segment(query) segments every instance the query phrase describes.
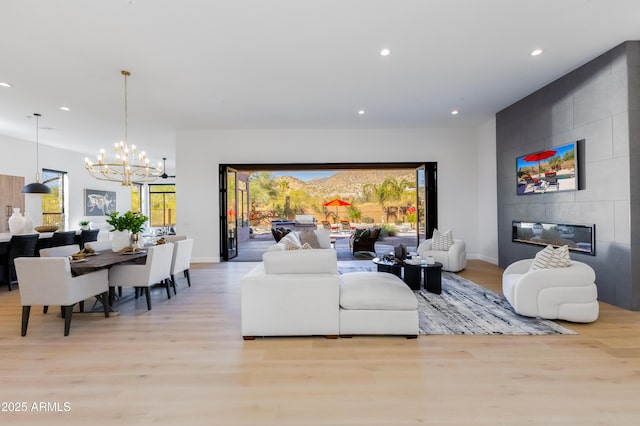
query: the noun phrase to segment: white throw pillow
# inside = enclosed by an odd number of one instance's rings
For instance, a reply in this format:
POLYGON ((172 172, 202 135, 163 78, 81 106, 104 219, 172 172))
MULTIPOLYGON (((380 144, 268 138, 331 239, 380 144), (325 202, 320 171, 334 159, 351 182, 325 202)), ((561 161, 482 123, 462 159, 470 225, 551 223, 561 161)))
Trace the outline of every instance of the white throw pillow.
POLYGON ((561 246, 556 249, 551 245, 547 245, 545 248, 537 253, 529 269, 531 271, 543 269, 567 267, 572 263, 569 255, 569 250, 567 245, 561 246))
POLYGON ((434 230, 432 240, 432 245, 431 249, 434 250, 444 251, 448 251, 454 243, 451 230, 447 230, 446 232, 442 233, 435 229, 434 230))
POLYGON ((289 241, 285 241, 285 250, 299 250, 301 249, 306 250, 314 248, 310 245, 311 244, 305 242, 302 246, 299 246, 289 241))

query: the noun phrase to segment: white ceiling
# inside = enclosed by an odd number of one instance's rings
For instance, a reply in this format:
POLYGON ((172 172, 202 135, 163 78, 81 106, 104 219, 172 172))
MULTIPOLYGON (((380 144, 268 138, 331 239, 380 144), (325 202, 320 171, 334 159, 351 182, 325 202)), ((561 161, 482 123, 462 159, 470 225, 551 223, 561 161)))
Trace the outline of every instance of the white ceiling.
POLYGON ((124 85, 120 70, 129 70, 129 142, 144 148, 155 160, 169 156, 168 166, 173 165, 175 131, 179 129, 280 128, 368 128, 477 126, 489 120, 496 112, 626 40, 640 40, 640 0, 160 0, 3 0, 0 4, 0 81, 12 83, 12 88, 0 87, 0 134, 35 141, 35 123, 27 116, 40 112, 40 142, 93 155, 100 147, 109 147, 124 134, 124 85), (383 46, 393 51, 387 58, 378 55, 383 46), (542 56, 530 57, 530 50, 544 48, 542 56), (461 110, 457 117, 450 114, 452 108, 461 110), (70 112, 59 111, 59 106, 69 106, 70 112), (362 117, 356 113, 360 108, 367 110, 362 117))

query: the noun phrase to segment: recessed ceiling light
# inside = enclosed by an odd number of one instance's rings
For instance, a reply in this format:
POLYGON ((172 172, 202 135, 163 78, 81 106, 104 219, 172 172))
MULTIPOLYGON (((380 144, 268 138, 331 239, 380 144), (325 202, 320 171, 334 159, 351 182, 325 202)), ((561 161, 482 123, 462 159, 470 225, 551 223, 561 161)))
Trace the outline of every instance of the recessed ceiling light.
POLYGON ((365 114, 365 110, 361 109, 359 110, 358 111, 358 115, 363 115, 365 114))
POLYGON ((6 82, 0 82, 0 86, 8 88, 12 87, 12 85, 6 82))
POLYGON ((535 49, 529 54, 532 56, 537 56, 543 53, 543 50, 541 49, 535 49))
POLYGON ((390 55, 391 51, 387 48, 385 48, 381 50, 380 53, 381 56, 386 56, 390 55))
POLYGON ((451 111, 452 116, 453 115, 457 115, 459 114, 459 110, 455 109, 451 111))
POLYGON ((61 110, 66 111, 70 111, 70 108, 65 106, 62 106, 58 108, 61 110))

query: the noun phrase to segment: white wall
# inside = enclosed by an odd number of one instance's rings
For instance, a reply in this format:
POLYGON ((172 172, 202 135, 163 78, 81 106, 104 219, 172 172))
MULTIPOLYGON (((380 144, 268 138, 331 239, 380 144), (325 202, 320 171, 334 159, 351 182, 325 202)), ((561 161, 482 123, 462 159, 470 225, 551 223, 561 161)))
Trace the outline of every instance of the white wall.
MULTIPOLYGON (((478 160, 478 133, 476 129, 443 129, 322 130, 186 130, 178 132, 176 143, 177 202, 178 206, 177 227, 180 233, 196 236, 192 261, 197 262, 219 261, 218 165, 224 163, 316 163, 361 162, 403 162, 436 161, 438 165, 438 223, 441 230, 452 229, 455 237, 466 240, 469 258, 496 258, 497 248, 487 250, 487 254, 481 253, 479 227, 479 178, 487 174, 493 177, 493 190, 495 194, 495 168, 478 160)), ((483 206, 496 202, 495 195, 482 189, 483 206)), ((486 138, 484 145, 490 145, 490 131, 479 132, 486 138)), ((495 151, 491 163, 495 165, 495 151)))
POLYGON ((496 122, 495 118, 477 128, 478 154, 478 177, 477 182, 478 204, 478 237, 479 259, 498 265, 498 245, 497 234, 498 230, 497 209, 496 136, 496 122))
MULTIPOLYGON (((92 178, 84 168, 84 155, 76 152, 51 147, 39 142, 39 167, 67 172, 69 184, 67 196, 69 208, 68 213, 68 229, 79 229, 78 222, 84 218, 84 188, 113 191, 117 193, 116 207, 118 211, 124 212, 131 208, 131 195, 130 188, 120 186, 119 184, 101 181, 92 178)), ((0 134, 0 150, 3 154, 0 158, 0 174, 19 176, 24 176, 26 184, 35 181, 36 167, 36 150, 34 142, 11 138, 0 134)), ((25 211, 29 212, 33 218, 36 226, 41 224, 41 195, 31 194, 25 194, 25 211)), ((87 220, 99 222, 104 222, 105 216, 90 216, 87 220)))

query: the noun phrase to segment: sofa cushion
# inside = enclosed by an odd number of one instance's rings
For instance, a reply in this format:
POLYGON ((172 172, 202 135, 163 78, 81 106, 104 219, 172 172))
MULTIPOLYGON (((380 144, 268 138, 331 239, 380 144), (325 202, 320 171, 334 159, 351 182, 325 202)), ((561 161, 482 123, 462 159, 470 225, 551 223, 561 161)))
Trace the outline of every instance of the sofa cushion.
POLYGON ((285 244, 285 250, 308 250, 313 249, 313 248, 310 244, 305 242, 302 246, 299 246, 294 243, 290 241, 286 241, 285 244))
POLYGON ((567 267, 571 265, 571 261, 568 246, 561 246, 556 249, 551 245, 547 245, 546 247, 537 253, 529 269, 531 271, 543 269, 567 267))
POLYGON ((264 269, 266 274, 337 274, 337 258, 336 251, 332 249, 318 249, 316 250, 269 251, 263 254, 264 269))
POLYGON ((284 235, 280 241, 280 242, 284 244, 288 241, 298 246, 302 246, 302 242, 301 242, 297 232, 291 232, 285 235, 284 235))
POLYGON ((416 310, 418 305, 417 299, 413 293, 402 280, 393 274, 381 272, 354 272, 344 274, 340 276, 340 305, 342 309, 353 310, 416 310))
POLYGON ((451 230, 448 230, 443 233, 438 231, 437 229, 434 229, 432 240, 432 245, 431 249, 441 251, 448 251, 454 242, 451 230))

